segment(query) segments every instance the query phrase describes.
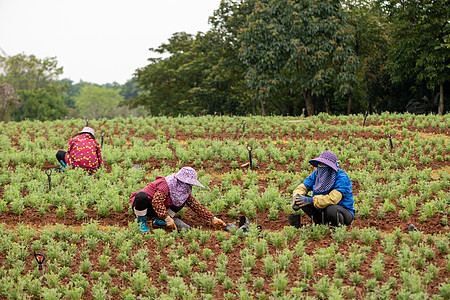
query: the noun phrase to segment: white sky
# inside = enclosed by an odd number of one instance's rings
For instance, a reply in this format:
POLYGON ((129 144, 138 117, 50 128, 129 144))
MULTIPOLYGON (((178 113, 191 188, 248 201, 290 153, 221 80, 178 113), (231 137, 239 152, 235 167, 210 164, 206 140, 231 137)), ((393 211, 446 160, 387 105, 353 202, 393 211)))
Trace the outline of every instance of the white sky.
POLYGON ((37 58, 56 57, 59 67, 63 67, 63 73, 60 79, 69 78, 76 83, 81 80, 100 84, 116 82, 122 84, 131 78, 136 69, 146 66, 148 57, 158 57, 155 53, 150 52, 148 48, 156 48, 163 43, 166 43, 173 33, 182 31, 193 34, 209 31, 208 17, 212 16, 214 11, 219 8, 220 0, 55 0, 0 0, 0 48, 9 56, 23 53, 27 55, 34 54, 37 58))

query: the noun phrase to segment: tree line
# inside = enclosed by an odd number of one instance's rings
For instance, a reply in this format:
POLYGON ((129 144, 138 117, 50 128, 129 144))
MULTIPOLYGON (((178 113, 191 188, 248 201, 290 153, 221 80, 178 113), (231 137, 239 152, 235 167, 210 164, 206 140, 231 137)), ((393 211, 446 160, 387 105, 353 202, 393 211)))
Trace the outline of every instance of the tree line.
POLYGON ((341 0, 224 0, 210 18, 211 29, 205 33, 190 34, 183 32, 174 33, 167 42, 149 50, 156 55, 149 58, 149 64, 138 69, 131 79, 122 85, 116 83, 101 85, 84 82, 75 83, 67 79, 59 80, 62 70, 55 57, 42 59, 30 55, 20 54, 12 56, 0 55, 0 121, 31 119, 48 120, 70 117, 96 118, 143 113, 154 115, 219 114, 238 115, 255 114, 312 115, 322 112, 333 114, 344 114, 387 111, 444 114, 450 103, 444 92, 450 85, 450 7, 447 0, 341 0))
POLYGON ((134 77, 122 85, 116 83, 100 85, 82 81, 75 83, 69 79, 57 79, 63 72, 63 68, 58 66, 57 58, 53 57, 41 59, 33 55, 19 54, 11 56, 4 54, 0 56, 0 121, 8 122, 10 120, 20 121, 25 119, 46 120, 52 120, 65 118, 78 117, 94 119, 103 117, 110 118, 117 116, 127 116, 132 113, 137 114, 136 110, 132 111, 124 104, 128 99, 137 97, 137 89, 134 77))
POLYGON ((450 73, 450 8, 447 0, 392 0, 388 1, 352 0, 224 0, 210 18, 211 30, 193 35, 182 32, 176 33, 165 43, 151 50, 156 54, 147 66, 137 70, 136 77, 141 93, 128 103, 132 106, 144 105, 153 114, 197 114, 202 113, 241 114, 281 114, 298 115, 303 113, 311 115, 321 112, 336 114, 389 111, 444 114, 444 102, 448 110, 449 101, 444 96, 444 87, 449 87, 450 73))

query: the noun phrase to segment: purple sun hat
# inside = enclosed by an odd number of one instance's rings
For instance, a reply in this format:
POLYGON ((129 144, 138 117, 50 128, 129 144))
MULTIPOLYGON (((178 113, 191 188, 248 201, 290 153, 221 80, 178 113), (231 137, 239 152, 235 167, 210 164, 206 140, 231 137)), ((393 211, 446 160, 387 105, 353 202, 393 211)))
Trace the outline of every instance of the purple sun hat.
POLYGON ((189 167, 184 167, 178 171, 175 175, 175 178, 182 182, 192 185, 195 185, 201 187, 205 188, 204 187, 197 179, 197 173, 193 168, 189 167))
POLYGON ((82 134, 80 133, 88 133, 95 137, 95 130, 89 127, 85 127, 78 133, 82 134))
POLYGON ((312 159, 308 162, 315 167, 320 163, 322 163, 328 166, 337 172, 339 168, 339 164, 337 158, 337 156, 331 151, 323 151, 318 158, 316 158, 312 159))

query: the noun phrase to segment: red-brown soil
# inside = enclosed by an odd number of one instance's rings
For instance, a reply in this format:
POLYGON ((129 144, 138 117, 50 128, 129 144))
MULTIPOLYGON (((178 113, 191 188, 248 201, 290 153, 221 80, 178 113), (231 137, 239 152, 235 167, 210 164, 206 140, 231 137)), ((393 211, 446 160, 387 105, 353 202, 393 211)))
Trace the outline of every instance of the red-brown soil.
MULTIPOLYGON (((16 215, 10 210, 0 213, 1 222, 9 229, 15 229, 21 223, 40 230, 59 223, 76 231, 81 230, 82 225, 88 222, 97 221, 101 230, 108 231, 112 227, 126 228, 130 222, 136 222, 134 217, 127 209, 119 213, 112 210, 108 217, 101 218, 93 208, 87 208, 87 218, 78 220, 73 210, 67 210, 63 219, 57 216, 55 207, 51 206, 44 215, 40 215, 36 209, 28 208, 20 215, 16 215)), ((411 222, 426 235, 449 234, 449 227, 441 225, 442 214, 436 214, 423 223, 419 221, 420 214, 418 210, 404 221, 398 215, 398 206, 395 202, 397 209, 393 212, 387 212, 381 220, 375 215, 364 218, 356 217, 348 232, 355 228, 373 227, 379 230, 382 235, 394 232, 398 227, 406 239, 408 226, 411 222)), ((134 246, 133 250, 139 249, 143 246, 148 248, 151 270, 148 275, 151 280, 151 285, 158 287, 160 293, 169 293, 168 282, 158 282, 160 271, 165 267, 169 276, 176 276, 176 270, 172 267, 168 257, 171 248, 167 247, 159 251, 154 239, 144 239, 140 246, 134 246), (155 256, 159 257, 159 261, 155 261, 155 256)), ((220 284, 216 285, 213 295, 215 299, 222 299, 227 292, 238 293, 238 283, 243 274, 240 251, 248 246, 241 238, 231 252, 226 253, 228 259, 227 276, 236 284, 228 291, 220 284)), ((355 299, 362 299, 368 293, 364 283, 373 276, 370 270, 371 264, 377 253, 383 253, 382 240, 376 240, 371 246, 366 259, 357 270, 364 278, 362 285, 355 286, 355 299)), ((211 237, 205 245, 200 246, 198 257, 200 262, 205 261, 207 265, 206 271, 216 272, 216 259, 223 251, 215 233, 212 233, 211 237), (214 252, 213 258, 207 261, 200 253, 206 247, 214 252)), ((283 230, 284 225, 288 227, 287 214, 280 210, 277 220, 269 220, 267 211, 258 211, 255 219, 250 220, 263 228, 263 233, 283 230)), ((120 273, 124 271, 132 274, 136 270, 132 262, 122 265, 115 259, 119 253, 118 249, 111 247, 111 261, 107 268, 113 266, 119 270, 119 276, 112 278, 111 286, 117 286, 122 292, 131 285, 120 278, 120 273)), ((176 131, 176 139, 180 141, 191 139, 204 138, 221 140, 228 139, 236 140, 242 138, 242 133, 231 134, 226 132, 200 135, 186 134, 182 131, 176 131)), ((264 287, 256 293, 265 292, 269 297, 272 293, 272 278, 265 275, 264 266, 260 258, 257 257, 255 266, 250 272, 253 279, 260 277, 264 278, 264 287)), ((300 134, 293 131, 285 134, 279 133, 271 137, 284 140, 301 138, 319 140, 326 140, 332 138, 335 130, 328 133, 314 132, 312 137, 308 133, 300 134)), ((325 274, 332 280, 335 276, 336 265, 333 261, 327 269, 316 269, 312 278, 308 280, 309 288, 304 294, 313 297, 317 296, 312 286, 325 274)), ((397 279, 397 290, 401 287, 398 261, 386 254, 385 273, 379 284, 384 284, 390 276, 397 279)), ((289 279, 288 291, 302 280, 299 269, 300 257, 295 256, 286 271, 289 279)), ((305 244, 305 253, 310 254, 316 253, 317 249, 327 247, 334 243, 331 228, 329 233, 322 239, 305 244)), ((286 171, 287 165, 297 162, 291 158, 286 164, 268 161, 258 163, 257 173, 261 175, 267 174, 269 164, 274 163, 275 170, 286 171)), ((213 168, 217 161, 213 160, 203 162, 203 168, 207 174, 223 174, 232 170, 230 163, 223 163, 220 171, 213 168)), ((215 230, 198 218, 190 210, 186 210, 181 219, 192 226, 215 230)), ((440 268, 438 278, 449 278, 450 274, 446 270, 446 258, 444 254, 440 254, 433 245, 436 254, 433 263, 440 268)), ((93 266, 92 271, 106 272, 98 266, 98 258, 104 250, 105 242, 99 241, 97 249, 88 254, 93 266)), ((278 255, 285 248, 293 250, 301 238, 297 236, 280 249, 269 244, 269 254, 278 255)), ((433 128, 429 126, 419 131, 431 135, 438 134, 450 138, 450 129, 433 128)), ((372 139, 377 140, 387 138, 382 134, 375 135, 371 132, 355 132, 350 135, 354 138, 372 139)), ((442 161, 416 166, 420 170, 427 167, 436 170, 450 167, 450 161, 442 161)), ((364 245, 362 240, 353 240, 349 237, 339 247, 339 251, 346 254, 351 244, 364 245)), ((428 295, 439 294, 439 284, 443 280, 435 280, 425 288, 428 295)), ((73 259, 71 273, 78 273, 81 259, 78 252, 73 259)), ((152 159, 143 163, 151 170, 161 167, 161 160, 152 159)), ((269 137, 263 133, 253 132, 245 135, 245 139, 263 139, 269 137)), ((185 245, 185 256, 196 253, 190 249, 188 242, 178 237, 176 243, 185 245)), ((217 215, 227 223, 235 223, 239 220, 231 219, 224 210, 217 215)), ((268 184, 267 180, 261 178, 258 182, 259 192, 264 191, 268 184)), ((83 299, 93 299, 91 293, 92 283, 83 295, 83 299)), ((11 146, 22 151, 17 138, 11 138, 11 146)), ((169 166, 176 168, 178 160, 163 160, 169 166)), ((87 248, 85 239, 81 238, 76 245, 83 249, 87 248)), ((155 135, 148 134, 138 137, 146 140, 159 138, 155 135)), ((353 182, 355 197, 360 191, 359 182, 353 182)), ((354 286, 347 275, 343 280, 344 286, 354 286)), ((42 170, 56 166, 50 162, 46 162, 41 166, 42 170)), ((301 220, 302 225, 311 224, 311 220, 305 215, 301 220)), ((365 126, 380 126, 379 121, 368 121, 365 126)), ((189 276, 183 276, 186 285, 194 284, 189 276)), ((130 129, 126 139, 131 139, 135 134, 134 130, 130 129)), ((391 137, 396 140, 404 139, 400 133, 391 137)), ((253 290, 253 282, 246 283, 249 292, 253 290)), ((61 285, 69 284, 69 278, 61 279, 61 285)), ((211 185, 219 185, 221 180, 213 179, 211 185)), ((0 251, 0 262, 6 258, 6 254, 0 251)), ((25 273, 32 268, 31 262, 26 264, 25 273)), ((200 272, 198 264, 192 268, 192 272, 200 272)), ((3 198, 4 186, 0 186, 0 198, 3 198)), ((94 283, 98 283, 86 274, 85 278, 94 283)), ((350 136, 343 133, 340 137, 347 140, 350 136)), ((408 130, 413 131, 418 130, 410 124, 408 130)), ((114 135, 121 135, 116 126, 114 135)), ((105 139, 106 144, 112 144, 111 139, 105 139)), ((400 147, 400 143, 396 143, 393 151, 400 147)), ((14 170, 15 166, 9 164, 8 169, 14 170)), ((106 164, 107 171, 111 172, 111 166, 106 164)), ((22 196, 27 195, 28 191, 23 189, 22 196)), ((120 299, 120 295, 114 295, 113 299, 120 299)), ((402 130, 400 123, 395 128, 402 130)), ((167 137, 171 136, 166 129, 165 133, 167 137)), ((247 162, 238 161, 240 166, 247 162)), ((449 155, 449 149, 446 149, 445 155, 449 155)), ((32 254, 27 261, 33 261, 32 254)), ((292 183, 287 182, 284 189, 292 183)), ((99 128, 107 128, 102 124, 99 128)), ((375 199, 379 205, 381 200, 375 199)), ((413 157, 417 162, 419 157, 413 157)), ((393 294, 397 293, 394 287, 393 294)), ((445 192, 449 192, 448 187, 445 192)))

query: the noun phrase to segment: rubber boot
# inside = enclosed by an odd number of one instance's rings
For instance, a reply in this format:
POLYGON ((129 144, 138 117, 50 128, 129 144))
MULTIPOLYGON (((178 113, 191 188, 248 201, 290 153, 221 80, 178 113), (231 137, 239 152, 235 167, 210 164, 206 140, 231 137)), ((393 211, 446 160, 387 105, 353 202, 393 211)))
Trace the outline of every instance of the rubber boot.
POLYGON ((144 216, 138 216, 137 219, 137 221, 140 226, 140 232, 144 233, 149 232, 149 229, 146 224, 146 217, 144 216))
POLYGON ((66 169, 66 165, 67 166, 65 162, 62 160, 59 161, 61 165, 61 169, 66 169))
POLYGON ((300 226, 301 217, 299 213, 293 213, 295 214, 291 214, 288 216, 289 224, 297 229, 301 227, 300 226))
POLYGON ((153 221, 153 225, 159 226, 162 227, 167 225, 165 221, 161 219, 158 218, 153 221))

